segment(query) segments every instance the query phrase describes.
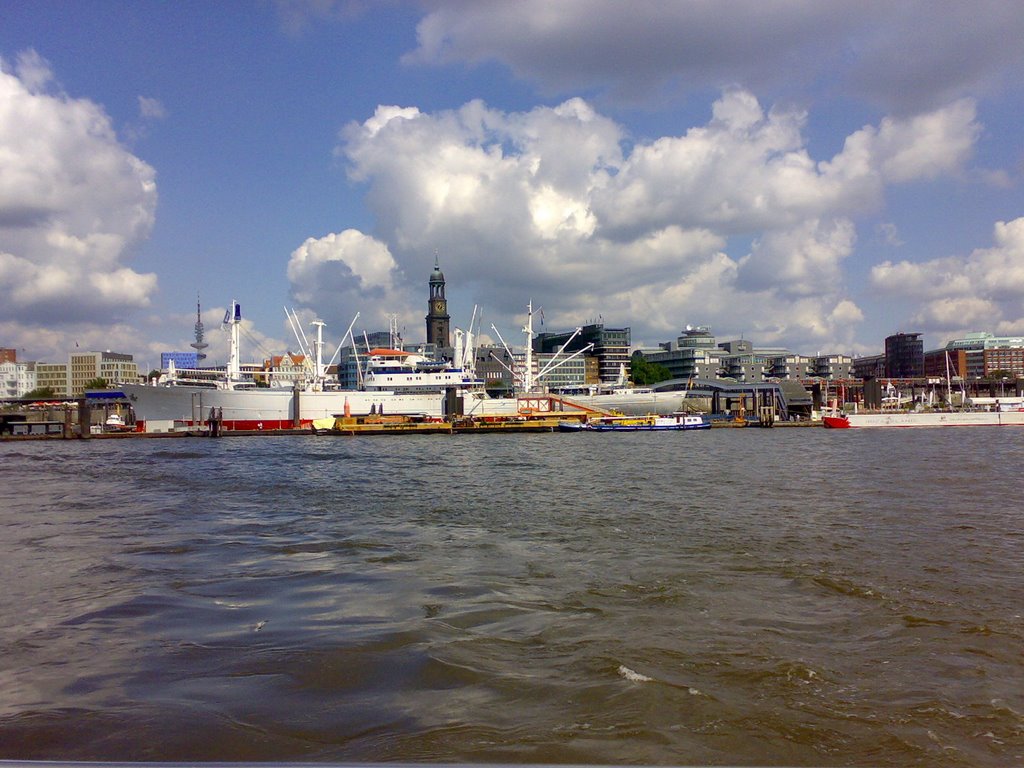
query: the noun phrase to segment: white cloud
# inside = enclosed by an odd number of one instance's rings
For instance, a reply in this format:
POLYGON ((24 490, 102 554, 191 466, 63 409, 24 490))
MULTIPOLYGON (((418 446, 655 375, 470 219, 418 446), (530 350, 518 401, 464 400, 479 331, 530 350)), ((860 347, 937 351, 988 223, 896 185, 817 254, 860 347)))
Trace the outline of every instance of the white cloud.
POLYGON ((833 294, 843 281, 841 262, 852 253, 855 237, 854 223, 844 218, 824 223, 811 218, 791 230, 770 232, 755 242, 750 254, 741 260, 738 278, 738 287, 754 291, 773 286, 781 295, 798 298, 833 294))
POLYGON ((965 100, 910 119, 886 118, 878 129, 868 125, 847 138, 840 153, 827 161, 815 162, 808 153, 801 131, 807 116, 801 112, 772 111, 766 115, 750 92, 734 89, 726 92, 714 105, 710 124, 689 129, 683 136, 662 138, 636 146, 611 180, 595 192, 595 208, 606 228, 628 232, 640 225, 650 227, 675 223, 716 228, 728 232, 748 232, 767 228, 792 227, 812 219, 863 212, 881 206, 885 185, 923 179, 959 170, 968 157, 979 131, 972 102, 965 100))
POLYGON ((967 256, 953 256, 917 263, 902 261, 895 263, 887 261, 875 266, 870 273, 871 285, 890 296, 910 301, 910 320, 926 331, 950 334, 998 326, 1016 329, 1024 310, 1024 217, 1007 222, 996 222, 993 233, 994 247, 977 249, 967 256))
POLYGON ((388 327, 388 314, 400 314, 400 325, 421 324, 422 320, 413 309, 423 297, 403 283, 400 271, 386 244, 353 229, 339 233, 332 233, 318 239, 309 238, 291 254, 287 270, 292 300, 300 307, 316 309, 334 333, 342 334, 357 310, 361 316, 357 331, 362 328, 377 330, 388 327))
POLYGON ((391 288, 392 274, 396 265, 386 245, 353 229, 349 229, 337 234, 333 233, 319 239, 309 238, 292 253, 288 266, 287 273, 295 294, 306 304, 313 303, 312 297, 317 291, 326 290, 333 292, 349 288, 365 291, 391 288))
POLYGON ((760 90, 788 91, 827 81, 833 91, 844 91, 870 98, 902 114, 927 110, 971 92, 1017 82, 1024 57, 1019 41, 1024 37, 1024 16, 1012 2, 981 0, 968 4, 953 0, 928 0, 833 2, 739 0, 728 3, 623 3, 616 0, 523 0, 513 3, 502 0, 434 0, 417 28, 418 46, 405 61, 432 64, 501 62, 517 76, 536 82, 551 93, 605 91, 620 99, 652 98, 667 90, 707 91, 731 82, 760 90))
POLYGON ((877 164, 886 180, 897 183, 920 179, 929 179, 959 168, 970 155, 980 129, 975 120, 975 108, 973 100, 963 99, 939 110, 902 120, 885 118, 878 129, 864 129, 871 137, 877 164))
MULTIPOLYGON (((430 114, 411 107, 381 106, 366 122, 345 127, 337 153, 347 161, 351 178, 367 185, 369 203, 377 218, 376 236, 394 261, 390 286, 415 300, 422 296, 434 249, 439 249, 450 286, 449 298, 461 294, 468 305, 485 298, 503 313, 517 313, 529 297, 544 305, 549 324, 570 326, 601 315, 611 325, 632 323, 636 342, 671 339, 685 323, 711 324, 723 332, 757 331, 766 342, 784 339, 815 346, 851 342, 864 313, 847 292, 844 266, 857 241, 852 215, 882 207, 886 186, 960 171, 978 134, 972 103, 963 100, 920 116, 888 119, 850 135, 839 154, 825 161, 812 158, 802 134, 807 115, 797 110, 764 109, 749 92, 733 87, 714 103, 710 120, 679 135, 633 141, 620 126, 580 99, 518 113, 503 113, 475 100, 456 110, 430 114), (727 252, 745 241, 753 243, 740 259, 727 252)), ((322 275, 341 256, 320 257, 315 271, 322 275)), ((314 296, 304 287, 310 280, 291 277, 296 295, 314 296)), ((339 272, 354 281, 359 271, 348 262, 339 272)), ((337 242, 323 246, 339 254, 337 242)))
POLYGON ((848 300, 842 300, 833 308, 829 315, 830 322, 837 326, 851 326, 862 321, 864 317, 863 313, 857 305, 848 300))
POLYGON ((157 120, 164 119, 167 114, 166 109, 162 103, 157 99, 140 95, 138 98, 140 117, 147 120, 157 120))
POLYGON ((870 277, 872 285, 877 289, 888 294, 917 299, 931 299, 955 295, 960 296, 967 295, 973 290, 968 276, 964 271, 964 263, 962 259, 954 258, 943 258, 921 263, 907 261, 893 262, 887 260, 872 267, 870 277))
POLYGON ((911 318, 911 322, 918 328, 933 332, 942 332, 959 331, 965 333, 975 329, 992 327, 993 318, 999 316, 999 308, 994 302, 977 296, 963 296, 961 297, 944 297, 925 303, 911 318))
POLYGON ((19 54, 16 58, 14 72, 28 91, 35 93, 43 91, 53 80, 53 74, 47 62, 35 50, 28 50, 19 54))
POLYGON ((32 51, 19 57, 14 73, 0 60, 0 249, 0 319, 51 326, 88 321, 109 324, 133 309, 147 306, 156 287, 156 275, 137 273, 124 264, 130 249, 148 236, 154 221, 156 191, 155 170, 122 147, 104 110, 89 100, 72 98, 53 89, 53 77, 44 61, 32 51))

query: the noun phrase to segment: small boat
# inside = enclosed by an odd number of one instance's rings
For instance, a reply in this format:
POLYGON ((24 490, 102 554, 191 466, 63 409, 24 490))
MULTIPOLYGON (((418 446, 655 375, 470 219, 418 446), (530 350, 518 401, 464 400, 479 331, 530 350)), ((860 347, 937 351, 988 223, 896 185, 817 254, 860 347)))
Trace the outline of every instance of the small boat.
POLYGON ((668 415, 626 416, 606 416, 593 418, 588 421, 560 421, 558 425, 560 431, 667 431, 711 429, 711 423, 705 416, 693 414, 676 412, 668 415))
POLYGON ((829 415, 821 417, 824 428, 837 429, 846 429, 851 428, 850 421, 846 415, 829 415))
POLYGON ((127 424, 119 413, 111 413, 104 422, 103 429, 104 432, 129 432, 134 431, 134 426, 127 424))

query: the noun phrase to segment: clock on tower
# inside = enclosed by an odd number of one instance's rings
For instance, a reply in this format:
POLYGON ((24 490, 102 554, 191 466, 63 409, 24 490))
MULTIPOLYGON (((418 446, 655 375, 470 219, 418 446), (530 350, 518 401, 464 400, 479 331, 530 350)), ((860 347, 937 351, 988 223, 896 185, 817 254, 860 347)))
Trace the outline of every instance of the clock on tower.
POLYGON ((445 297, 445 280, 439 266, 437 255, 435 253, 435 264, 429 280, 428 313, 426 317, 426 337, 427 343, 433 343, 438 349, 449 348, 450 344, 449 340, 450 318, 447 312, 447 303, 445 297))

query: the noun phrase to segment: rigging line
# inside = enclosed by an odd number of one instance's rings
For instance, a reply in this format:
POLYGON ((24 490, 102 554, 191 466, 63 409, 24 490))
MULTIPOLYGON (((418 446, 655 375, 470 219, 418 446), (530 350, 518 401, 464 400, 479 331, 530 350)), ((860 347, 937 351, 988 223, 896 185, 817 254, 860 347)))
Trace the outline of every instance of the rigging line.
POLYGON ((264 344, 257 339, 245 329, 240 327, 241 334, 245 336, 248 341, 250 341, 255 350, 268 358, 272 358, 273 354, 264 346, 264 344))

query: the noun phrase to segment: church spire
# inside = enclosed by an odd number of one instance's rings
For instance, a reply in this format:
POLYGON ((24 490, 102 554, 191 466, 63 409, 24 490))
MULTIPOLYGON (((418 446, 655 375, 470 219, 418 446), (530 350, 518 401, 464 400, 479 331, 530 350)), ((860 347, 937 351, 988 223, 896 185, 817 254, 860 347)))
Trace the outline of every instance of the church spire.
POLYGON ((445 296, 445 279, 439 265, 439 257, 435 249, 435 265, 429 279, 428 313, 426 317, 426 339, 428 344, 433 343, 438 349, 450 347, 450 317, 447 310, 447 304, 445 296))

